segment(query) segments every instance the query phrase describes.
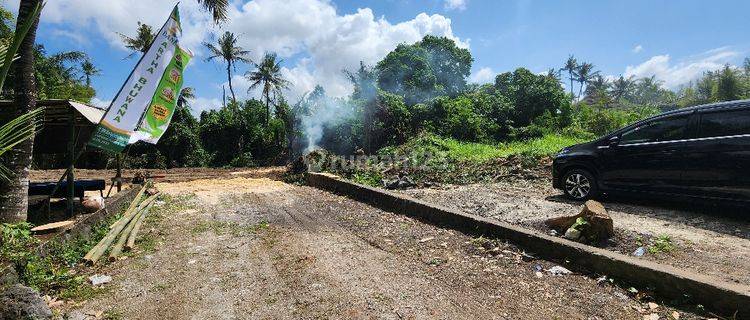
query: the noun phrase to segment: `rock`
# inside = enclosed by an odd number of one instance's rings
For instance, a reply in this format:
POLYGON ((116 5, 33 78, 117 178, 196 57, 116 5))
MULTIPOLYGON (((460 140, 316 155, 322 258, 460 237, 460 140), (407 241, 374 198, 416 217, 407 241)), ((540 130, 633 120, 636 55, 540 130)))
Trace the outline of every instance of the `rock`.
POLYGON ((146 189, 145 193, 149 196, 155 195, 158 191, 157 189, 153 187, 150 187, 146 189))
POLYGON ((610 238, 614 235, 613 222, 606 210, 600 202, 589 200, 585 202, 580 213, 576 215, 553 218, 546 220, 545 224, 549 227, 559 232, 565 232, 581 218, 585 220, 586 224, 577 226, 576 229, 581 231, 581 237, 586 240, 593 242, 600 242, 610 238))
POLYGON ((89 280, 93 286, 95 286, 108 283, 112 281, 112 277, 111 276, 103 275, 94 275, 90 277, 89 276, 89 280))
POLYGON ((92 213, 104 208, 104 201, 102 197, 100 196, 86 196, 81 203, 83 208, 85 212, 90 213, 92 213))
POLYGON ((565 231, 564 238, 575 241, 577 241, 579 240, 581 236, 581 232, 580 231, 576 229, 571 227, 572 228, 569 228, 565 231))
POLYGON ((0 291, 2 291, 2 288, 8 287, 13 285, 19 282, 18 276, 14 268, 10 266, 6 266, 0 265, 0 291))
POLYGON ((645 320, 659 320, 659 315, 656 313, 652 313, 648 315, 644 315, 643 318, 645 320))
POLYGON ((31 319, 52 319, 52 313, 44 299, 34 290, 20 284, 15 284, 10 287, 0 295, 0 320, 31 319))
POLYGON ((571 271, 561 266, 555 266, 551 268, 546 271, 556 276, 563 275, 567 275, 572 273, 571 271))
POLYGON ((654 310, 658 309, 659 305, 653 302, 650 302, 649 301, 648 306, 650 310, 654 310))
POLYGON ((680 313, 676 311, 673 311, 671 314, 672 319, 677 320, 681 319, 680 318, 680 313))

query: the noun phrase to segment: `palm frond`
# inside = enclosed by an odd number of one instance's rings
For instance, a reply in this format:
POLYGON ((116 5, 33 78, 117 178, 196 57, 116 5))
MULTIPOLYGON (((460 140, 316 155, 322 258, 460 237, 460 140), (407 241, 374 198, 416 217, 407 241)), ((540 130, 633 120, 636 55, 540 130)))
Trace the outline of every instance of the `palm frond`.
POLYGON ((16 59, 16 54, 23 40, 33 24, 35 23, 44 4, 40 3, 31 11, 33 12, 29 15, 34 18, 27 21, 15 31, 12 42, 11 43, 4 52, 2 64, 0 66, 0 90, 1 90, 10 68, 11 63, 16 59))
MULTIPOLYGON (((40 127, 43 119, 40 115, 44 112, 44 108, 39 108, 22 115, 12 120, 1 127, 0 128, 0 156, 7 152, 17 145, 31 138, 40 127)), ((8 181, 11 179, 12 173, 9 169, 0 164, 0 179, 8 181)))
POLYGON ((228 7, 229 3, 228 0, 196 0, 200 4, 208 11, 212 14, 214 22, 218 23, 226 20, 228 15, 228 7))

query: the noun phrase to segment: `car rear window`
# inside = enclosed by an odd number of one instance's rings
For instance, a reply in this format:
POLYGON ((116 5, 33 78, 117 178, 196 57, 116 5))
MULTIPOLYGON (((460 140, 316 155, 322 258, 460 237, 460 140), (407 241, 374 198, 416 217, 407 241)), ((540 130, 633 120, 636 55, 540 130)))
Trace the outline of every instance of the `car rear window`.
POLYGON ((706 113, 701 116, 700 129, 699 137, 715 137, 750 134, 750 109, 745 109, 741 110, 706 113))
POLYGON ((658 119, 637 127, 622 134, 621 140, 620 144, 630 144, 652 142, 666 141, 683 139, 687 123, 688 115, 678 115, 680 116, 675 116, 658 119))

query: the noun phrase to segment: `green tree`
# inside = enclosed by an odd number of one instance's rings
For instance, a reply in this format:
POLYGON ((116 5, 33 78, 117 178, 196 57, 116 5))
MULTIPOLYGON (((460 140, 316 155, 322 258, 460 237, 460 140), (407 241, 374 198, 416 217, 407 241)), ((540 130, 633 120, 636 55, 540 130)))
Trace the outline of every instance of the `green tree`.
POLYGON ((565 92, 558 82, 544 75, 537 75, 524 68, 518 68, 513 73, 507 72, 498 75, 495 80, 495 89, 497 93, 508 98, 514 107, 510 118, 516 128, 529 125, 533 119, 543 114, 547 111, 555 114, 566 102, 565 92))
POLYGON ((579 65, 575 57, 571 54, 567 60, 563 68, 559 69, 562 71, 567 71, 570 82, 570 93, 571 97, 574 97, 573 88, 573 84, 574 80, 578 78, 579 65))
POLYGON ((620 101, 621 98, 631 95, 634 89, 635 85, 635 81, 633 80, 633 76, 626 78, 620 74, 620 77, 613 82, 611 88, 611 96, 614 101, 620 101))
POLYGON ((266 53, 262 59, 260 64, 255 64, 256 70, 246 73, 245 76, 248 80, 252 82, 248 90, 249 91, 262 85, 262 92, 266 105, 266 115, 265 122, 268 126, 270 119, 270 107, 271 93, 280 94, 282 89, 288 88, 289 83, 281 74, 281 64, 283 60, 277 59, 276 53, 266 53))
POLYGON ((82 62, 81 66, 81 70, 83 79, 84 80, 87 87, 91 87, 91 77, 100 75, 101 74, 101 70, 96 67, 91 61, 90 59, 86 59, 82 62))
POLYGON ((457 46, 453 40, 443 37, 437 37, 428 35, 418 42, 410 45, 404 44, 399 45, 377 64, 379 88, 392 93, 404 96, 406 104, 412 104, 422 102, 441 95, 455 96, 466 88, 466 79, 470 73, 473 58, 468 50, 457 46))
POLYGON ((226 64, 227 79, 232 97, 232 101, 236 101, 236 97, 233 89, 232 80, 232 72, 238 62, 252 63, 251 59, 248 57, 250 52, 237 45, 238 38, 233 33, 226 31, 221 38, 219 38, 216 45, 206 42, 202 44, 209 49, 210 55, 205 61, 210 61, 216 58, 222 58, 226 64))
POLYGON ((599 71, 594 71, 594 65, 590 63, 584 62, 578 66, 577 75, 577 79, 580 84, 579 91, 579 97, 582 95, 584 87, 589 81, 599 75, 599 71))
POLYGON ((734 70, 727 64, 723 69, 720 74, 718 78, 717 91, 717 97, 718 101, 727 101, 736 100, 740 99, 742 90, 740 82, 738 78, 737 72, 734 70))
POLYGON ((149 47, 155 38, 156 34, 151 26, 150 26, 139 21, 137 23, 138 25, 135 37, 130 37, 121 33, 118 33, 126 47, 132 51, 126 58, 130 58, 140 53, 145 53, 148 51, 149 47))

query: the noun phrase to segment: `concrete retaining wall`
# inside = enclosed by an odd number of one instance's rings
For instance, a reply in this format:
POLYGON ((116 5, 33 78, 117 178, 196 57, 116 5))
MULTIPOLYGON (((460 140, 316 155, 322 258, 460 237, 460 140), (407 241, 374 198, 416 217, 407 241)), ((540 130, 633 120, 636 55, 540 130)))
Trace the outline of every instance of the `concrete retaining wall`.
POLYGON ((604 275, 633 285, 638 288, 648 288, 653 290, 655 294, 667 300, 683 301, 686 294, 692 303, 701 304, 717 313, 729 316, 737 314, 737 319, 750 319, 750 287, 721 281, 717 279, 649 261, 645 261, 609 251, 537 232, 506 223, 492 220, 444 207, 428 203, 403 195, 346 181, 336 176, 322 173, 308 173, 307 180, 309 185, 346 196, 382 209, 414 217, 426 222, 467 233, 504 239, 539 257, 561 261, 569 261, 571 266, 582 271, 604 275))

